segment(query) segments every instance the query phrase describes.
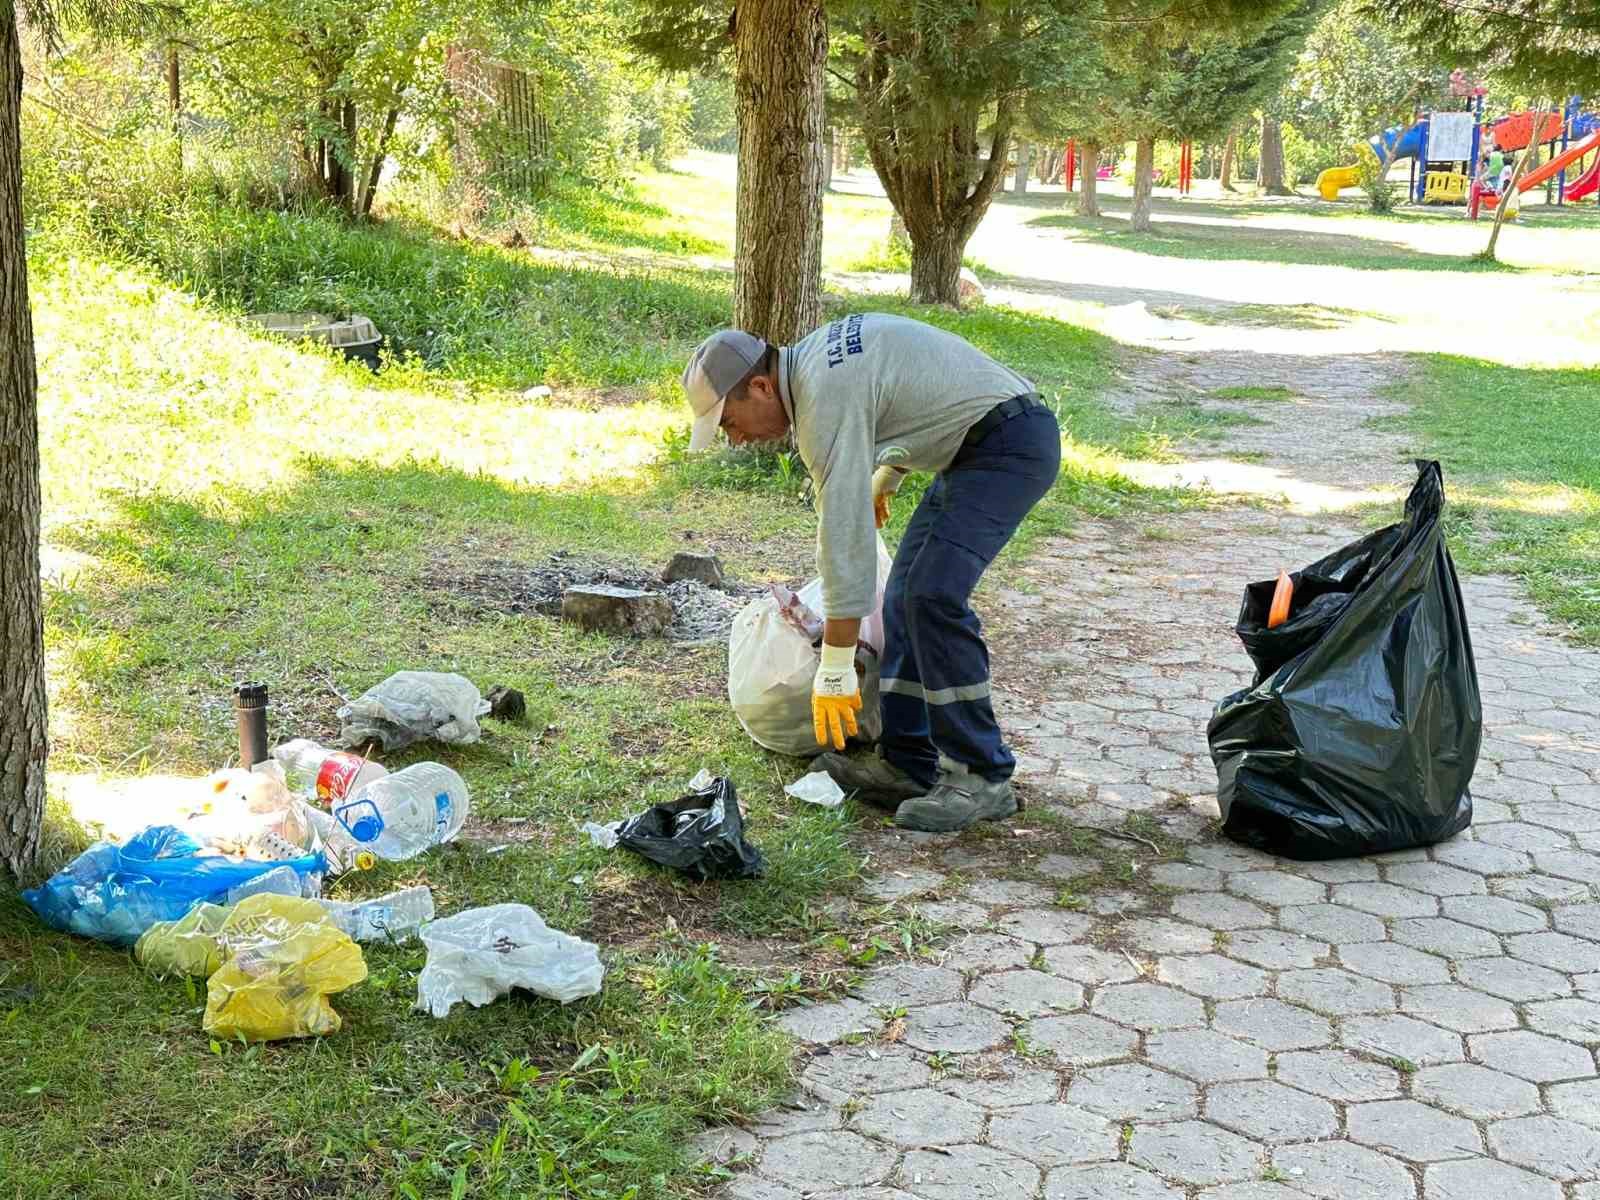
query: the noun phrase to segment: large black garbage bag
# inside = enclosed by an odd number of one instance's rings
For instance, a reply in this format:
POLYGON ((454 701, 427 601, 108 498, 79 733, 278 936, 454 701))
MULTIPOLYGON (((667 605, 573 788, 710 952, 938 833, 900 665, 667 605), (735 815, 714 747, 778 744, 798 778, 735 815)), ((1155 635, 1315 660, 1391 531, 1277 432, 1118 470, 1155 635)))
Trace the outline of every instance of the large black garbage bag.
POLYGON ((1219 801, 1227 837, 1295 860, 1322 860, 1432 844, 1457 834, 1472 821, 1469 788, 1483 731, 1481 702, 1460 585, 1442 533, 1443 481, 1438 462, 1418 462, 1419 476, 1400 521, 1293 573, 1294 593, 1288 621, 1273 630, 1266 628, 1275 580, 1247 586, 1236 631, 1257 668, 1254 685, 1221 701, 1208 725, 1208 740, 1219 778, 1219 801))
POLYGON ((728 779, 716 778, 704 789, 666 803, 657 804, 623 821, 617 831, 617 843, 655 862, 684 871, 696 880, 756 878, 765 873, 765 860, 760 850, 744 839, 741 812, 734 785, 728 779))

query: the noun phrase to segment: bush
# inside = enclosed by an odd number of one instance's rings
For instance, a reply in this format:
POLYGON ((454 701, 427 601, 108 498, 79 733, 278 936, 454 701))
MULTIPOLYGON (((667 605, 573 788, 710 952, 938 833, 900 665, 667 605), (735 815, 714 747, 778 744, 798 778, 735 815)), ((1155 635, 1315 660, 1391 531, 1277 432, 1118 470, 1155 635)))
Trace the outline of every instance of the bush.
POLYGON ((1287 180, 1292 184, 1312 184, 1323 169, 1348 163, 1349 149, 1310 139, 1291 123, 1285 122, 1281 126, 1287 180))

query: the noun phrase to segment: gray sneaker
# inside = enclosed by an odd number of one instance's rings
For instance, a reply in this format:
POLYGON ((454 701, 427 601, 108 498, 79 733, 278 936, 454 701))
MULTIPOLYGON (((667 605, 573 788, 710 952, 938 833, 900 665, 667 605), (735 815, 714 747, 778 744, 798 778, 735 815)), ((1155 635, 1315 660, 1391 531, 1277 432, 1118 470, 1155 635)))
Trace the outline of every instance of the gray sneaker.
POLYGON ((956 832, 966 829, 979 820, 1001 820, 1018 812, 1018 803, 1009 780, 994 782, 965 771, 945 770, 934 788, 923 797, 906 800, 896 811, 895 822, 898 827, 927 832, 956 832))
POLYGON ((814 761, 814 768, 824 771, 847 793, 854 792, 864 801, 894 811, 902 802, 925 795, 928 789, 914 778, 879 755, 850 758, 830 752, 818 756, 814 761))

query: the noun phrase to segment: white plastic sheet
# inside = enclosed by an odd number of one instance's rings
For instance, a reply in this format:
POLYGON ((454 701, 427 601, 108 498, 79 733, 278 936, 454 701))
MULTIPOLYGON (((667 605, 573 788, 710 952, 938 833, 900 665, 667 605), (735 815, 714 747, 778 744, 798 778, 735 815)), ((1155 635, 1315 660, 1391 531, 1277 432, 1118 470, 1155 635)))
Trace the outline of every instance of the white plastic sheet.
POLYGON ((826 772, 818 771, 806 775, 785 787, 785 793, 805 802, 828 808, 838 807, 843 801, 845 794, 839 786, 826 772))
POLYGON ((565 1004, 600 992, 604 971, 595 945, 548 927, 536 911, 524 904, 503 904, 471 909, 425 925, 420 933, 427 950, 427 960, 418 982, 417 1007, 441 1019, 460 1001, 480 1007, 508 994, 514 988, 522 988, 565 1004))

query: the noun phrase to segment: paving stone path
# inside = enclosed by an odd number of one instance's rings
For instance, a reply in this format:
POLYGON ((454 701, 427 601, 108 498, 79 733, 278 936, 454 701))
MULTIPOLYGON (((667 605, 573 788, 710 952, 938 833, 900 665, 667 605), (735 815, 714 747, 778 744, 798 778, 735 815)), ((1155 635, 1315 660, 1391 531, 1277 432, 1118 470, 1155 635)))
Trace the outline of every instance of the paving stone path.
MULTIPOLYGON (((1351 539, 1337 496, 1409 483, 1394 440, 1368 436, 1360 422, 1390 408, 1376 397, 1379 366, 1328 360, 1286 379, 1305 399, 1278 405, 1238 443, 1274 454, 1266 465, 1303 503, 1081 525, 1072 537, 1047 543, 1017 574, 993 618, 1003 718, 1023 751, 1018 777, 1032 804, 1008 830, 954 838, 882 833, 886 869, 869 890, 953 927, 938 962, 896 964, 869 974, 853 998, 789 1012, 781 1021, 805 1047, 799 1092, 750 1128, 709 1131, 700 1146, 739 1172, 720 1195, 745 1200, 1600 1200, 1600 656, 1553 638, 1510 580, 1477 578, 1465 584, 1487 721, 1471 830, 1435 848, 1315 865, 1276 859, 1214 838, 1215 780, 1203 733, 1214 699, 1250 680, 1232 628, 1242 584, 1303 563, 1351 539), (1182 847, 1158 858, 1135 841, 1093 834, 1084 854, 1033 848, 1061 819, 1080 829, 1123 830, 1131 813, 1182 847), (1138 867, 1125 886, 1098 887, 1069 909, 1055 903, 1062 889, 1119 854, 1138 867)), ((1137 368, 1128 395, 1259 382, 1210 357, 1166 357, 1137 368)))

